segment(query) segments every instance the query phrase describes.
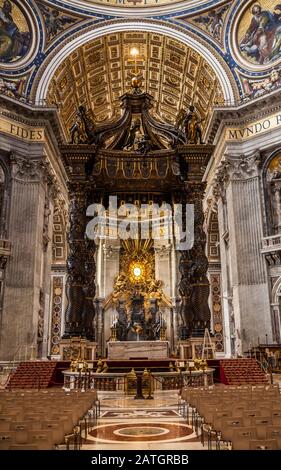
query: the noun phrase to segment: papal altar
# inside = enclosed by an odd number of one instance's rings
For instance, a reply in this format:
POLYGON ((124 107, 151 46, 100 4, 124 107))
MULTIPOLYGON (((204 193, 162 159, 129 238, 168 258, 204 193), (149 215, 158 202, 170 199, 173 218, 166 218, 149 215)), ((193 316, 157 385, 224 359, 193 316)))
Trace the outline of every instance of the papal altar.
POLYGON ((108 360, 119 360, 142 359, 146 359, 150 360, 155 359, 165 359, 169 357, 169 341, 162 341, 110 341, 107 343, 108 353, 108 360))

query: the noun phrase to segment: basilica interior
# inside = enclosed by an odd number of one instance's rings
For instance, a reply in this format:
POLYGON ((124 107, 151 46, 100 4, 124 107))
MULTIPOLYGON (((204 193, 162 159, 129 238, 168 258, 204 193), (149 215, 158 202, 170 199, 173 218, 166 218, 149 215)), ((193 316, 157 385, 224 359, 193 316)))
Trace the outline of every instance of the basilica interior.
POLYGON ((116 449, 235 450, 281 450, 281 52, 281 5, 271 0, 5 0, 0 0, 0 411, 0 450, 112 450, 116 449))

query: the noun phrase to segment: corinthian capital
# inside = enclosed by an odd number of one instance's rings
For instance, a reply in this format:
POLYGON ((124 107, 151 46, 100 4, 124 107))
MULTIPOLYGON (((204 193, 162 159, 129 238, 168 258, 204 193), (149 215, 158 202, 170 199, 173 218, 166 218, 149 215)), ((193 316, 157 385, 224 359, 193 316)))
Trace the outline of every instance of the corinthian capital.
POLYGON ((42 179, 43 164, 41 159, 36 159, 28 158, 11 153, 10 158, 12 165, 12 175, 14 179, 25 182, 38 182, 42 179))
POLYGON ((251 178, 258 177, 259 173, 259 166, 261 161, 259 152, 256 152, 252 155, 247 157, 241 156, 236 156, 226 155, 225 158, 218 167, 215 176, 213 183, 213 195, 216 201, 221 197, 223 199, 225 196, 225 191, 227 184, 231 181, 244 181, 251 178))
POLYGON ((252 155, 247 157, 243 156, 235 156, 226 155, 225 160, 226 170, 230 179, 238 181, 241 180, 245 180, 256 177, 259 175, 260 156, 259 152, 256 152, 252 155))
POLYGON ((11 152, 10 156, 10 160, 12 164, 12 174, 13 178, 23 182, 28 182, 32 183, 37 182, 44 180, 50 184, 52 183, 53 177, 50 172, 49 166, 47 162, 41 158, 29 158, 25 156, 14 154, 16 153, 11 152))

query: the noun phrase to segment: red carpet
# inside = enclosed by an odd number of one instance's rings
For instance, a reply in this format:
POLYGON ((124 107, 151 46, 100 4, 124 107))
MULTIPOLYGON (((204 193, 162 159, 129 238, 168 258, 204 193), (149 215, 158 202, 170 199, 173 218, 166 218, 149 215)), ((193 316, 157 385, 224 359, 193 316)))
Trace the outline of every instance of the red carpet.
POLYGON ((266 376, 255 359, 240 358, 238 359, 228 359, 220 360, 220 372, 221 382, 227 385, 260 384, 267 384, 268 382, 266 376))
POLYGON ((63 385, 63 379, 61 371, 68 368, 69 362, 55 361, 29 361, 27 362, 21 362, 12 376, 11 376, 6 388, 32 389, 47 388, 53 385, 63 385))

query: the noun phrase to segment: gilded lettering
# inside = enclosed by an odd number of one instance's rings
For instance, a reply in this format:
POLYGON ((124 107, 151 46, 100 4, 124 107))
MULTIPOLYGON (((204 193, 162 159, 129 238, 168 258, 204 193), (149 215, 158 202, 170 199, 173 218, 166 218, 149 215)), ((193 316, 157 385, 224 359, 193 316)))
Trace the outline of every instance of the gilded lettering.
POLYGON ((238 139, 237 132, 236 130, 229 130, 229 139, 233 139, 237 140, 238 139))

